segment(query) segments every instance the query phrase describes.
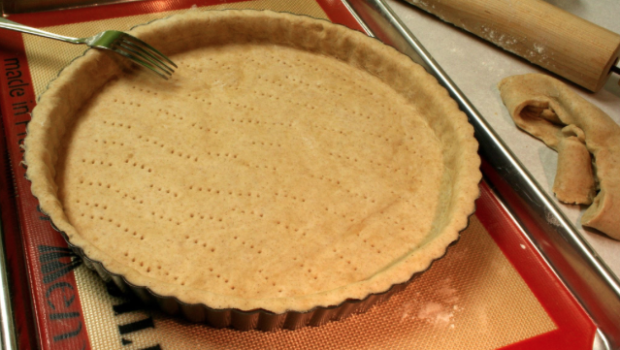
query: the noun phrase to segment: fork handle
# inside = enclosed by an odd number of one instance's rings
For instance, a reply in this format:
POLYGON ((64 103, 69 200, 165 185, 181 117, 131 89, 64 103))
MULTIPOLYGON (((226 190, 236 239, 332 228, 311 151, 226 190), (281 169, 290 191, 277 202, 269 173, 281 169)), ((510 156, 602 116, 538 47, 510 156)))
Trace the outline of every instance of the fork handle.
POLYGON ((64 36, 52 33, 31 27, 20 24, 7 19, 0 16, 0 28, 12 30, 24 33, 31 34, 48 38, 62 41, 75 44, 83 44, 85 43, 83 39, 64 36))

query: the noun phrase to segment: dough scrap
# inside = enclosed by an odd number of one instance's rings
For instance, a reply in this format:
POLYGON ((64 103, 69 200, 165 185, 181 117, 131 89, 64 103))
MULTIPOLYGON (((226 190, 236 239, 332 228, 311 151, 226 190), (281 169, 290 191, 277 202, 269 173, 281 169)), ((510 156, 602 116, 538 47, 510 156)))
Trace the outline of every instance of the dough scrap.
POLYGON ((595 181, 592 169, 592 159, 590 154, 585 145, 585 136, 582 130, 574 125, 569 125, 562 129, 560 135, 560 140, 557 147, 558 156, 557 171, 553 187, 553 191, 558 199, 563 203, 591 205, 596 194, 596 188, 595 181))
POLYGON ((540 74, 528 74, 504 78, 498 85, 504 103, 518 127, 544 142, 549 147, 559 152, 558 171, 553 189, 559 200, 568 203, 588 204, 595 191, 595 180, 599 191, 591 201, 591 205, 584 213, 581 220, 582 225, 598 230, 617 240, 620 240, 620 215, 618 215, 618 205, 620 201, 620 127, 605 113, 579 96, 564 84, 556 79, 540 74), (592 154, 594 161, 594 175, 589 165, 589 156, 584 153, 585 149, 592 154))

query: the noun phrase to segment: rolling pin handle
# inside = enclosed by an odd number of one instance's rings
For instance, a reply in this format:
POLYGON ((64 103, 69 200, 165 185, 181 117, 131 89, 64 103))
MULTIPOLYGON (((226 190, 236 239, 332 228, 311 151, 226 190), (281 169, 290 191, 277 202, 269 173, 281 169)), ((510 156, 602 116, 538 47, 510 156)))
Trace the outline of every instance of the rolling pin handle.
MULTIPOLYGON (((605 84, 620 54, 620 35, 552 5, 552 1, 534 0, 436 0, 429 1, 413 0, 406 1, 482 38, 492 42, 502 48, 567 79, 593 92, 599 91, 605 84)), ((612 71, 617 74, 617 67, 612 71)))

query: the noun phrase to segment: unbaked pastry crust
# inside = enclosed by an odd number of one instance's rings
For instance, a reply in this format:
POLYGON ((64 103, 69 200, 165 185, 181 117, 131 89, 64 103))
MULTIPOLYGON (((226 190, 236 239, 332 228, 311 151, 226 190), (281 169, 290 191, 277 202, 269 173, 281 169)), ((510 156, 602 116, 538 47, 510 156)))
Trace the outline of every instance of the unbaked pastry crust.
POLYGON ((562 155, 557 177, 574 177, 569 181, 559 181, 568 186, 586 186, 585 190, 570 188, 559 197, 560 200, 568 198, 568 202, 574 202, 575 194, 581 192, 578 196, 583 203, 589 203, 582 199, 593 196, 592 172, 589 155, 584 154, 584 147, 592 154, 594 161, 594 173, 598 182, 599 192, 582 216, 581 223, 585 226, 596 229, 620 241, 620 217, 618 213, 620 202, 620 140, 620 127, 605 113, 579 96, 563 83, 558 80, 542 74, 527 74, 505 78, 498 85, 504 103, 518 127, 544 142, 548 146, 560 152, 570 152, 562 155), (571 147, 565 147, 567 137, 573 137, 571 147), (569 170, 573 175, 564 174, 569 170))
POLYGON ((176 16, 134 29, 135 35, 161 48, 181 65, 169 83, 142 71, 127 71, 125 62, 108 53, 92 50, 64 70, 38 102, 25 141, 27 175, 42 208, 72 244, 113 273, 163 296, 173 296, 188 304, 201 303, 216 309, 265 310, 276 313, 337 305, 348 299, 361 299, 406 281, 441 256, 466 225, 478 195, 479 161, 472 127, 445 90, 424 70, 393 49, 345 27, 305 17, 256 11, 226 11, 176 16))

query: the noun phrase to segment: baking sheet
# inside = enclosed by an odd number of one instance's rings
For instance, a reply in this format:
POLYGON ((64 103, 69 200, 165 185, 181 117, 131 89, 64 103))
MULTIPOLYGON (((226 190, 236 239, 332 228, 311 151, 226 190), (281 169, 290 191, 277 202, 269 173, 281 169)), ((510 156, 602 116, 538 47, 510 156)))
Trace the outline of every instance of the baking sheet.
MULTIPOLYGON (((462 91, 527 169, 546 192, 553 198, 552 188, 557 164, 557 153, 529 135, 517 129, 502 102, 496 84, 504 78, 509 76, 530 73, 549 73, 479 38, 402 1, 388 0, 388 4, 462 91)), ((620 2, 613 0, 581 0, 569 1, 549 0, 548 2, 574 14, 615 32, 620 34, 620 2)), ((585 208, 562 204, 556 201, 557 205, 609 267, 616 276, 620 276, 620 243, 596 232, 583 229, 579 222, 585 208)), ((577 93, 603 110, 620 124, 620 90, 618 75, 612 75, 603 89, 597 93, 591 93, 570 83, 577 93)))
MULTIPOLYGON (((435 317, 432 318, 433 321, 437 319, 441 320, 445 319, 441 317, 437 318, 436 315, 432 312, 441 311, 444 309, 439 309, 435 308, 431 310, 421 309, 419 310, 414 308, 414 309, 410 311, 413 313, 408 316, 412 316, 408 320, 412 321, 412 322, 417 320, 417 321, 421 320, 425 322, 426 316, 431 315, 435 316, 435 317), (425 311, 423 310, 430 311, 426 313, 420 311, 425 311)), ((517 256, 532 256, 530 251, 531 247, 527 246, 527 242, 524 241, 519 244, 514 244, 514 242, 510 243, 503 243, 509 246, 519 247, 518 248, 515 252, 517 256)), ((518 348, 531 348, 534 344, 534 342, 541 347, 539 348, 546 348, 543 343, 540 343, 541 339, 545 338, 537 337, 535 337, 531 339, 531 342, 527 343, 518 343, 518 345, 514 344, 512 345, 521 346, 523 346, 518 348)), ((523 312, 523 303, 517 303, 520 304, 512 308, 511 307, 512 311, 519 312, 523 312)), ((127 324, 122 324, 117 327, 116 324, 112 324, 112 325, 111 329, 114 331, 121 330, 121 327, 125 327, 124 329, 126 328, 127 324)), ((549 336, 553 336, 555 332, 555 335, 560 337, 563 339, 567 339, 568 334, 561 335, 557 334, 558 333, 553 331, 546 334, 549 336)), ((570 317, 562 317, 556 321, 559 325, 560 320, 572 320, 579 319, 576 317, 572 317, 568 316, 570 317)), ((556 291, 561 289, 561 286, 559 284, 554 287, 556 288, 550 288, 542 289, 540 290, 556 291)), ((522 332, 524 327, 518 326, 514 327, 510 327, 508 328, 518 332, 522 332)), ((119 343, 117 344, 122 344, 123 348, 125 345, 125 340, 120 338, 119 339, 113 338, 119 343)), ((524 270, 538 271, 539 272, 535 275, 537 276, 541 276, 540 270, 528 268, 524 270)), ((506 294, 506 292, 512 290, 512 288, 503 288, 501 294, 506 294)), ((500 230, 495 230, 494 234, 499 234, 503 232, 507 232, 508 231, 500 230)), ((478 331, 479 331, 483 328, 479 327, 472 327, 467 329, 472 329, 478 331)), ((482 256, 488 258, 489 253, 488 255, 489 251, 488 249, 483 251, 487 252, 482 256)), ((559 305, 557 297, 553 299, 553 304, 557 304, 559 305)), ((43 253, 39 253, 39 255, 35 255, 39 258, 35 260, 41 260, 39 259, 44 255, 43 253)), ((486 273, 481 273, 483 274, 479 274, 479 276, 486 276, 491 277, 486 273)), ((497 267, 497 264, 485 264, 493 267, 497 267)), ((502 271, 502 275, 506 273, 506 269, 499 269, 502 271)), ((506 236, 513 237, 517 237, 519 236, 513 234, 508 236, 508 233, 506 236)), ((85 306, 86 304, 86 297, 83 297, 83 302, 85 306)), ((572 342, 571 345, 575 346, 576 349, 577 347, 576 342, 572 342)), ((487 318, 482 318, 478 321, 487 321, 487 318)), ((530 316, 533 314, 530 312, 526 312, 525 314, 530 316)), ((454 343, 458 343, 462 345, 463 345, 463 341, 458 341, 454 343)), ((77 311, 79 313, 86 312, 82 309, 77 311)), ((385 337, 389 334, 387 333, 380 333, 385 337)), ((493 227, 497 227, 498 223, 493 223, 493 227)), ((575 336, 575 332, 570 332, 571 336, 575 336)), ((548 341, 552 341, 552 337, 547 337, 548 341)), ((540 284, 538 283, 533 283, 532 281, 533 285, 540 286, 540 284)), ((490 278, 490 280, 498 281, 497 280, 496 278, 490 278)), ((93 311, 97 314, 101 312, 98 310, 93 311)), ((490 332, 495 334, 499 334, 502 332, 490 332)), ((351 348, 359 348, 354 345, 353 344, 351 348)), ((448 323, 448 327, 449 327, 453 324, 452 323, 448 323)), ((491 261, 495 261, 495 263, 497 259, 491 259, 491 261)), ((578 337, 579 339, 583 341, 584 339, 580 337, 578 337)), ((400 320, 401 323, 404 322, 402 318, 400 320)), ((458 307, 462 307, 462 302, 458 307)), ((131 346, 126 346, 129 348, 134 348, 131 346)), ((486 288, 483 290, 491 290, 487 288, 486 288)), ((504 302, 499 304, 501 304, 505 306, 504 302)), ((41 321, 41 322, 45 322, 49 320, 43 320, 45 321, 41 321)), ((433 328, 435 324, 436 323, 432 323, 433 328)), ((582 329, 585 327, 576 327, 582 329)), ((84 272, 83 266, 81 271, 84 272)), ((482 309, 486 310, 486 306, 482 309)), ((586 343, 589 339, 585 339, 586 343)), ((33 84, 34 87, 38 84, 33 84)), ((388 328, 393 329, 393 326, 388 328)), ((151 329, 150 328, 146 331, 150 331, 151 329)), ((561 309, 568 309, 565 307, 561 309)), ((516 318, 509 318, 513 320, 516 318)), ((136 344, 134 344, 134 346, 139 346, 136 344)), ((484 313, 480 313, 483 314, 487 314, 486 312, 484 313)), ((446 346, 450 347, 447 343, 446 346)), ((31 65, 34 62, 30 62, 31 65)), ((38 80, 36 78, 36 76, 34 80, 38 80)), ((442 303, 440 306, 444 306, 442 303)), ((491 318, 495 319, 497 318, 493 317, 491 318)), ((391 336, 387 338, 393 338, 391 336)), ((317 338, 315 337, 311 337, 315 339, 317 338)), ((433 306, 432 302, 430 305, 433 306)), ((461 247, 465 247, 460 245, 459 245, 461 247)), ((116 317, 118 316, 112 316, 114 317, 112 318, 116 317)), ((461 329, 461 327, 456 328, 461 329)), ((486 340, 484 339, 479 339, 482 340, 486 340)), ((185 347, 180 347, 183 348, 187 348, 185 347)), ((122 305, 124 304, 120 304, 118 305, 122 305)), ((556 339, 557 343, 558 339, 556 339)), ((479 348, 481 347, 477 347, 475 348, 479 348)), ((447 316, 450 316, 450 312, 449 315, 447 316)), ((515 262, 512 263, 515 264, 515 262)), ((530 282, 527 283, 530 284, 530 282)), ((77 288, 80 289, 80 287, 77 288)), ((448 291, 447 288, 446 291, 448 291)), ((450 318, 447 319, 450 320, 450 318)), ((101 343, 98 344, 101 345, 101 343)), ((519 238, 522 239, 524 238, 519 238)), ((49 253, 44 253, 47 254, 49 253)), ((532 259, 528 260, 529 261, 532 259)), ((558 282, 553 282, 556 283, 558 282)), ((427 306, 426 304, 425 307, 427 306)), ((433 305, 436 306, 438 305, 433 305)), ((351 332, 354 333, 356 332, 351 332)), ((105 338, 108 339, 110 338, 105 338)), ((591 340, 590 343, 591 345, 591 340)), ((102 347, 105 348, 107 347, 102 347)), ((375 348, 377 347, 372 347, 375 348)), ((456 327, 456 323, 455 326, 456 327)))

